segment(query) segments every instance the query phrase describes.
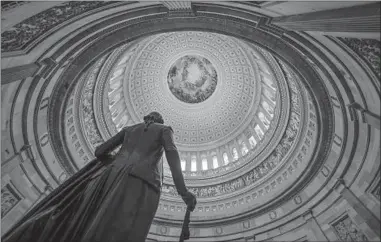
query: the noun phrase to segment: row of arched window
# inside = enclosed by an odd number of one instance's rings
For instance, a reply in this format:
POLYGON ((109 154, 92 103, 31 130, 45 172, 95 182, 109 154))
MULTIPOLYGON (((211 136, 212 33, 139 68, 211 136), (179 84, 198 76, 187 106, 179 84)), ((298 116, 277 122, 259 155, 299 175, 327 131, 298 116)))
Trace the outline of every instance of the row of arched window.
MULTIPOLYGON (((202 170, 215 169, 222 165, 222 166, 227 165, 232 161, 236 161, 241 157, 246 155, 250 152, 248 151, 252 149, 257 145, 257 140, 255 139, 253 135, 248 139, 249 144, 247 144, 243 141, 239 141, 239 150, 235 147, 232 148, 231 153, 231 159, 229 159, 227 152, 222 153, 222 164, 219 163, 217 155, 213 155, 211 164, 210 165, 206 157, 201 158, 201 168, 202 170), (208 167, 211 165, 213 167, 208 167)), ((190 171, 195 173, 198 169, 197 163, 197 158, 194 154, 192 157, 191 155, 190 167, 190 171)), ((186 160, 182 158, 181 163, 181 167, 184 172, 186 169, 186 160)), ((260 135, 257 134, 260 138, 263 137, 263 132, 259 126, 257 124, 255 132, 258 132, 257 130, 260 130, 260 135)))
MULTIPOLYGON (((248 152, 255 147, 260 140, 262 140, 265 134, 266 130, 270 127, 270 123, 274 115, 274 111, 272 106, 270 106, 266 100, 262 101, 262 106, 265 112, 258 112, 258 118, 263 125, 255 124, 253 132, 254 130, 255 136, 253 133, 248 139, 248 145, 245 141, 239 140, 238 143, 239 147, 233 147, 231 150, 231 160, 226 152, 222 153, 222 162, 220 163, 218 159, 217 155, 213 155, 211 165, 208 161, 206 157, 201 157, 201 170, 215 169, 221 166, 227 165, 232 161, 237 161, 240 157, 247 155, 248 152), (264 127, 264 130, 260 127, 264 127)), ((197 157, 193 154, 190 161, 190 172, 195 172, 199 170, 198 165, 197 157)), ((187 170, 186 165, 186 160, 182 158, 181 163, 181 167, 183 171, 187 170)))
MULTIPOLYGON (((257 116, 260 121, 262 125, 256 124, 255 125, 249 138, 247 139, 248 143, 239 139, 238 143, 238 147, 232 147, 229 156, 227 152, 222 152, 222 162, 218 162, 220 161, 216 154, 211 156, 212 161, 213 162, 209 163, 207 158, 202 156, 201 159, 201 170, 215 169, 221 166, 227 165, 231 162, 237 161, 239 158, 244 156, 248 154, 250 150, 254 149, 259 141, 263 139, 266 131, 269 129, 271 121, 274 116, 274 108, 276 104, 276 87, 271 77, 270 71, 262 59, 254 55, 255 59, 260 63, 259 67, 261 74, 261 80, 263 84, 263 94, 266 98, 261 101, 262 111, 258 112, 257 116)), ((190 171, 194 172, 198 171, 198 163, 196 155, 192 155, 190 161, 190 171)), ((183 171, 187 170, 187 162, 185 159, 181 159, 181 167, 183 171)))

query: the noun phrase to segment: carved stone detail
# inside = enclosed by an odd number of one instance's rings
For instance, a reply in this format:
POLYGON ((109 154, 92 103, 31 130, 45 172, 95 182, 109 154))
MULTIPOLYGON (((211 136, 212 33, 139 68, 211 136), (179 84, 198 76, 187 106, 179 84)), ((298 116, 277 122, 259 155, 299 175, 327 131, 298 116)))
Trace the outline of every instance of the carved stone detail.
POLYGON ((99 71, 104 62, 106 58, 101 58, 89 72, 87 77, 87 81, 84 87, 83 87, 80 105, 81 112, 82 116, 81 119, 83 123, 82 126, 84 130, 85 137, 89 140, 89 144, 93 147, 97 146, 103 142, 103 140, 99 133, 95 119, 93 103, 94 88, 99 71))
POLYGON ((380 47, 380 42, 379 40, 371 39, 363 39, 351 38, 339 37, 339 39, 343 42, 349 47, 357 54, 365 60, 371 67, 373 71, 374 71, 378 78, 380 78, 381 76, 380 47))
POLYGON ((6 216, 12 209, 14 207, 21 201, 21 197, 17 195, 16 191, 12 188, 10 184, 6 184, 1 190, 1 216, 2 218, 6 216))
POLYGON ((353 222, 350 218, 350 217, 346 215, 341 219, 333 225, 334 230, 341 241, 359 241, 363 242, 364 241, 368 241, 367 237, 363 234, 353 222))
POLYGON ((6 31, 1 34, 1 48, 2 52, 6 52, 22 50, 28 47, 31 43, 62 23, 89 11, 111 4, 113 2, 92 1, 82 2, 66 2, 61 5, 50 8, 19 23, 14 26, 9 30, 6 31))

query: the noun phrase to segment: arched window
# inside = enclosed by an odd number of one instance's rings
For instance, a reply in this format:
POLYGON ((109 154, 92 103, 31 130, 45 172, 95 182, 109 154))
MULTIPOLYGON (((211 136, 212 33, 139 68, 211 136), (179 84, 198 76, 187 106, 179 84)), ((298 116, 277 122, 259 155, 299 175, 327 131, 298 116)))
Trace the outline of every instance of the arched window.
POLYGON ((253 149, 256 145, 257 143, 254 137, 252 135, 249 139, 249 141, 251 149, 253 149))
POLYGON ((124 71, 124 67, 117 69, 113 74, 111 79, 109 80, 112 80, 121 75, 124 71))
POLYGON ((242 156, 244 156, 248 153, 248 149, 245 142, 242 142, 241 145, 241 152, 242 156))
POLYGON ((193 172, 197 171, 197 161, 195 156, 192 156, 191 161, 191 171, 193 172))
POLYGON ((230 162, 229 161, 227 153, 223 153, 223 158, 225 166, 226 165, 230 162))
POLYGON ((207 170, 208 168, 208 163, 206 158, 203 158, 202 161, 202 168, 203 170, 207 170))
POLYGON ((186 161, 185 160, 181 160, 181 167, 182 171, 185 171, 186 167, 186 161))
POLYGON ((120 93, 115 94, 114 96, 112 96, 110 104, 109 102, 109 107, 111 107, 116 103, 118 102, 116 101, 119 101, 121 96, 120 93))
POLYGON ((262 106, 270 116, 271 117, 275 116, 274 115, 274 109, 265 101, 263 101, 262 104, 262 106))
POLYGON ((262 62, 259 66, 259 69, 268 74, 270 74, 270 72, 267 66, 263 63, 262 62))
POLYGON ((219 167, 218 162, 217 156, 213 156, 213 168, 215 169, 219 167))
POLYGON ((272 80, 267 77, 263 75, 261 75, 261 78, 264 83, 270 88, 274 91, 276 91, 276 89, 274 85, 272 80))
POLYGON ((262 139, 264 135, 264 134, 261 128, 257 125, 255 126, 255 130, 259 138, 262 139))
POLYGON ((125 64, 123 63, 127 62, 127 59, 128 61, 132 54, 131 52, 130 52, 124 56, 120 61, 118 64, 118 65, 125 64))
POLYGON ((272 107, 265 101, 263 101, 262 104, 263 107, 270 116, 273 117, 274 113, 274 111, 272 107))
POLYGON ((262 88, 264 89, 264 95, 271 100, 274 104, 276 103, 275 96, 275 95, 266 88, 262 88))
POLYGON ((259 118, 266 128, 267 129, 270 125, 270 123, 267 119, 265 115, 261 112, 259 112, 258 115, 259 118))
POLYGON ((119 114, 119 109, 115 109, 112 114, 112 118, 115 119, 119 114))
POLYGON ((116 81, 112 83, 111 82, 108 90, 108 93, 110 93, 117 89, 121 86, 122 82, 120 81, 116 81))
POLYGON ((238 160, 239 156, 238 158, 238 153, 236 148, 233 148, 233 150, 232 148, 233 158, 235 161, 238 160))

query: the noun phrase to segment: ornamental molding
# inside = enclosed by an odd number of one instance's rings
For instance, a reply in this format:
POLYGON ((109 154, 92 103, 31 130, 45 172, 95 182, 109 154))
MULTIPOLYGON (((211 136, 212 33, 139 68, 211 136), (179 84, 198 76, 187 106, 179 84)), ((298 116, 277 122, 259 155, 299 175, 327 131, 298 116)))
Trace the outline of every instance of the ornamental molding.
POLYGON ((30 52, 37 44, 50 35, 65 26, 92 14, 114 7, 117 7, 121 5, 120 3, 106 2, 98 2, 66 2, 43 11, 29 18, 24 20, 1 34, 2 40, 2 51, 6 56, 21 55, 30 52))

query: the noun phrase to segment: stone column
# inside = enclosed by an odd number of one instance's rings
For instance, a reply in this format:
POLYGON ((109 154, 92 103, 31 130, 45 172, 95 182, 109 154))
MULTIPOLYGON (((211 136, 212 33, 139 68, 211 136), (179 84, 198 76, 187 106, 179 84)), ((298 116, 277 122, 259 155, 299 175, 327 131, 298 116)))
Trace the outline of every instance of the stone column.
POLYGON ((361 219, 378 238, 380 238, 380 220, 377 219, 373 214, 357 197, 345 184, 344 180, 342 178, 338 179, 334 187, 334 188, 337 192, 341 194, 341 195, 356 212, 359 216, 361 219))
MULTIPOLYGON (((241 148, 241 147, 238 142, 237 139, 234 139, 234 147, 235 147, 238 154, 238 158, 237 160, 241 158, 242 157, 241 148)), ((231 151, 233 156, 234 156, 233 152, 233 148, 232 147, 232 151, 231 151)), ((234 157, 233 160, 234 162, 234 157)))
POLYGON ((266 131, 266 128, 264 124, 262 122, 256 114, 255 119, 256 120, 258 125, 261 129, 263 133, 263 135, 266 131))
POLYGON ((249 140, 247 136, 245 135, 247 134, 244 134, 240 137, 242 137, 242 142, 244 142, 248 150, 248 152, 249 152, 251 148, 249 140))
POLYGON ((271 123, 272 118, 268 112, 261 106, 259 106, 259 110, 262 111, 262 112, 270 123, 271 123))
POLYGON ((277 17, 273 19, 272 23, 287 30, 312 32, 335 36, 362 38, 372 38, 379 39, 380 19, 380 3, 370 3, 362 5, 358 5, 350 7, 313 12, 302 14, 287 16, 277 17))
POLYGON ((197 152, 196 159, 196 163, 197 171, 202 171, 202 159, 200 153, 201 152, 197 152))
POLYGON ((322 230, 316 219, 313 215, 312 210, 308 210, 307 212, 303 214, 303 217, 306 222, 306 224, 307 228, 311 231, 314 236, 316 241, 329 241, 328 239, 322 230))
POLYGON ((265 95, 262 95, 263 102, 264 101, 266 101, 273 110, 275 109, 275 107, 274 102, 270 100, 270 98, 265 95))
MULTIPOLYGON (((223 153, 227 152, 226 153, 228 157, 229 161, 230 164, 233 160, 232 151, 231 152, 232 147, 229 147, 231 146, 226 144, 225 147, 225 151, 223 153)), ((224 160, 223 163, 225 164, 224 160)))
POLYGON ((208 164, 208 170, 211 169, 213 169, 213 161, 212 157, 213 157, 209 151, 207 155, 206 156, 206 157, 208 164))
POLYGON ((186 155, 186 171, 191 171, 191 156, 189 152, 187 152, 186 155))
POLYGON ((217 149, 217 154, 216 154, 218 162, 218 167, 220 167, 224 165, 223 156, 223 155, 219 147, 217 149))
POLYGON ((255 130, 255 126, 252 122, 250 125, 252 130, 252 134, 257 143, 258 144, 261 140, 255 130))

